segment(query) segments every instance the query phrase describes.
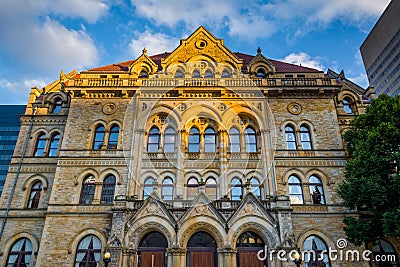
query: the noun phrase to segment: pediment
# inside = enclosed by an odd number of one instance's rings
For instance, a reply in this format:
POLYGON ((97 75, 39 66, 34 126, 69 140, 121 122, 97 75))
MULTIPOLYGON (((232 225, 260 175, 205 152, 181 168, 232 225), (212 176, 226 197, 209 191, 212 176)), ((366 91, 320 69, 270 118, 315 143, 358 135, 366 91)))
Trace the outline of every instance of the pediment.
POLYGON ((162 217, 169 221, 173 224, 175 223, 175 220, 171 213, 168 210, 164 204, 159 198, 155 192, 153 191, 144 202, 141 208, 130 218, 128 223, 131 224, 138 220, 138 219, 150 216, 162 217))
POLYGON ((207 196, 202 192, 201 191, 193 201, 190 207, 182 216, 178 222, 182 223, 188 219, 198 216, 202 216, 211 217, 215 218, 218 221, 224 224, 226 222, 225 221, 223 217, 218 211, 211 203, 207 196))
POLYGON ((166 69, 168 66, 181 63, 204 61, 220 63, 228 65, 235 69, 240 70, 243 64, 242 59, 237 58, 235 54, 230 51, 224 44, 223 39, 218 39, 205 28, 201 25, 195 32, 186 39, 182 39, 179 46, 166 58, 161 60, 162 69, 166 69))
POLYGON ((144 47, 142 54, 128 67, 130 73, 134 75, 139 75, 142 70, 146 71, 149 75, 152 74, 156 73, 158 69, 158 65, 147 55, 147 51, 144 47))
POLYGON ((272 224, 270 225, 274 225, 277 223, 276 222, 273 216, 267 211, 265 209, 260 202, 254 195, 253 193, 249 192, 248 192, 236 210, 231 216, 228 221, 229 226, 230 225, 241 218, 249 216, 256 216, 261 217, 267 220, 272 224))

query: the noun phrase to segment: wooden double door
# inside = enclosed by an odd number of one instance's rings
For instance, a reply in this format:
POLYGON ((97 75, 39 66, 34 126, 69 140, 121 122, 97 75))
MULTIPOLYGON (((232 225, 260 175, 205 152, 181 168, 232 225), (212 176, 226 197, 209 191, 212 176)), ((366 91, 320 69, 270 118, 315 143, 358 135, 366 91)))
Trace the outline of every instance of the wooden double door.
POLYGON ((216 249, 214 248, 206 248, 194 247, 190 248, 189 246, 187 256, 187 266, 190 267, 216 267, 217 265, 217 256, 216 249))
POLYGON ((267 265, 266 261, 262 261, 258 258, 257 253, 262 249, 264 249, 260 247, 258 248, 250 247, 252 248, 238 248, 237 253, 237 267, 266 267, 267 265))
POLYGON ((148 248, 150 249, 143 249, 140 251, 139 262, 138 266, 141 267, 166 267, 166 259, 165 255, 166 253, 164 248, 164 250, 160 249, 152 249, 148 248))

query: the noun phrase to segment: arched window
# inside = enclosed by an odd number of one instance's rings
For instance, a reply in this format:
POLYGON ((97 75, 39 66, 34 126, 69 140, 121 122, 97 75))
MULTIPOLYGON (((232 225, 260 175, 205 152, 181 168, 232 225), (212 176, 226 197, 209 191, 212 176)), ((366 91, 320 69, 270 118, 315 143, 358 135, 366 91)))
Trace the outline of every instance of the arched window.
POLYGON ((81 190, 80 203, 81 204, 90 204, 93 202, 95 191, 95 186, 96 188, 95 181, 95 177, 92 175, 88 175, 83 181, 81 190))
POLYGON ((188 180, 187 189, 187 199, 192 199, 197 195, 199 191, 199 187, 198 180, 195 178, 193 177, 188 180))
POLYGON ((61 98, 57 98, 54 102, 52 112, 53 114, 57 114, 61 112, 62 106, 62 100, 61 98))
POLYGON ((325 204, 325 200, 324 193, 323 184, 320 178, 314 175, 312 175, 309 179, 309 184, 310 182, 309 188, 312 201, 313 199, 313 204, 325 204))
POLYGON ((51 138, 49 150, 49 155, 50 157, 54 157, 58 154, 57 153, 59 147, 60 135, 59 133, 55 133, 51 138))
POLYGON ((240 235, 236 243, 236 247, 241 247, 239 248, 246 247, 252 247, 263 248, 264 246, 264 242, 260 236, 252 232, 248 231, 240 235))
POLYGON ((168 246, 168 242, 166 238, 161 233, 157 232, 154 231, 147 234, 140 242, 139 247, 142 248, 167 248, 168 246))
POLYGON ((330 264, 327 251, 328 251, 328 249, 324 241, 320 238, 314 235, 310 235, 312 236, 307 237, 303 245, 303 251, 310 251, 310 253, 304 253, 304 258, 305 266, 308 267, 330 267, 330 264))
POLYGON ((116 179, 114 175, 110 174, 104 179, 103 184, 102 190, 101 201, 102 203, 111 204, 113 203, 114 197, 115 187, 116 183, 116 179))
POLYGON ((288 126, 285 127, 285 132, 287 148, 289 150, 296 150, 297 148, 297 144, 296 140, 295 131, 293 127, 288 125, 288 126))
POLYGON ((247 127, 245 130, 245 136, 246 152, 257 152, 257 147, 256 134, 254 129, 250 127, 247 127))
POLYGON ((92 148, 96 150, 100 150, 102 147, 104 143, 104 137, 105 133, 104 126, 100 125, 96 127, 95 132, 93 143, 93 147, 92 148))
POLYGON ((44 154, 46 143, 46 135, 44 133, 40 133, 37 138, 36 144, 34 152, 34 156, 39 157, 39 156, 43 156, 44 154))
POLYGON ((210 177, 206 181, 205 188, 205 192, 210 199, 216 199, 217 197, 217 184, 215 179, 210 177))
POLYGON ((303 149, 306 150, 311 150, 312 148, 311 136, 309 127, 303 124, 303 125, 300 126, 300 139, 302 146, 303 149))
POLYGON ((259 78, 264 78, 266 77, 266 73, 264 69, 262 68, 258 68, 260 69, 257 69, 256 77, 259 78))
POLYGON ((196 69, 196 71, 195 69, 192 73, 192 78, 201 78, 201 76, 200 71, 196 69))
POLYGON ((200 150, 200 133, 198 129, 194 127, 193 126, 190 130, 189 134, 188 151, 189 152, 199 152, 200 150))
POLYGON ((303 195, 301 182, 299 178, 293 175, 291 175, 288 180, 289 189, 290 199, 291 204, 303 204, 303 195))
POLYGON ((232 78, 232 74, 231 73, 228 69, 225 69, 222 71, 221 78, 232 78))
POLYGON ((243 187, 242 189, 242 184, 241 180, 237 178, 233 178, 231 182, 231 200, 241 200, 243 196, 243 191, 242 193, 243 187))
POLYGON ((175 73, 174 78, 184 78, 184 74, 183 73, 181 70, 177 70, 175 73))
POLYGON ((156 127, 152 127, 149 133, 148 140, 147 148, 147 152, 158 152, 160 139, 160 133, 158 128, 156 127))
POLYGON ((392 245, 387 241, 382 239, 377 239, 374 243, 372 247, 372 252, 375 257, 371 258, 393 260, 394 261, 379 262, 375 262, 376 266, 379 267, 396 267, 400 266, 399 262, 399 258, 398 254, 392 245))
POLYGON ((143 78, 142 79, 150 77, 148 75, 148 72, 146 70, 142 70, 139 75, 139 78, 143 78))
POLYGON ((163 148, 165 153, 171 152, 175 152, 175 141, 176 137, 175 130, 172 128, 170 127, 166 129, 164 133, 164 144, 163 148))
POLYGON ((173 181, 172 179, 168 177, 163 180, 162 187, 162 193, 161 191, 162 199, 165 200, 173 200, 173 196, 174 186, 173 181))
POLYGON ((206 70, 205 75, 204 73, 204 78, 213 78, 214 76, 211 70, 206 70))
POLYGON ((343 100, 343 108, 345 112, 345 113, 350 114, 352 114, 354 112, 353 107, 353 102, 351 98, 349 97, 345 97, 343 100))
POLYGON ((108 149, 117 149, 119 136, 119 130, 120 130, 118 125, 113 125, 110 130, 110 132, 108 142, 108 149))
POLYGON ((216 152, 216 134, 214 129, 210 127, 208 127, 207 129, 206 127, 204 138, 204 152, 216 152))
POLYGON ((260 199, 261 197, 261 192, 260 183, 257 179, 253 177, 253 178, 250 179, 250 190, 256 197, 260 199))
POLYGON ((77 267, 95 267, 100 266, 101 244, 100 239, 93 235, 88 235, 80 241, 76 251, 75 263, 74 266, 77 267))
POLYGON ((42 188, 42 183, 41 181, 37 181, 32 185, 31 189, 27 206, 27 208, 32 209, 36 209, 38 206, 40 199, 42 188))
POLYGON ((8 254, 7 265, 7 267, 26 267, 30 265, 30 263, 32 252, 32 245, 31 241, 27 238, 20 238, 13 244, 8 254))
POLYGON ((144 188, 143 197, 144 200, 147 199, 148 196, 152 193, 153 189, 153 187, 154 179, 150 177, 151 178, 147 178, 144 184, 144 188))
POLYGON ((238 129, 234 127, 232 127, 229 132, 229 140, 230 152, 232 153, 239 152, 241 151, 240 140, 240 133, 238 129))

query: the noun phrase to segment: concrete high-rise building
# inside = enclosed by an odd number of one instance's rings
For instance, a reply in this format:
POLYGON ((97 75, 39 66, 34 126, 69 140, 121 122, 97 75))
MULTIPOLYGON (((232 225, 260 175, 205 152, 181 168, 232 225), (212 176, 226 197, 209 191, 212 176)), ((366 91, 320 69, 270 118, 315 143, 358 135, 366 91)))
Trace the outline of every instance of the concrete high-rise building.
POLYGON ((392 96, 400 94, 400 11, 400 1, 396 0, 393 0, 388 6, 363 43, 360 49, 370 86, 374 87, 376 94, 387 94, 392 96))
POLYGON ((20 116, 25 113, 26 106, 22 105, 0 105, 0 196, 1 196, 6 178, 8 170, 9 164, 11 160, 18 137, 19 132, 21 123, 20 122, 20 116))
MULTIPOLYGON (((109 250, 111 254, 110 266, 117 267, 264 267, 293 266, 293 262, 281 261, 276 253, 268 254, 264 261, 256 256, 265 248, 289 251, 299 248, 316 252, 316 259, 304 258, 307 266, 370 266, 366 261, 334 261, 321 251, 336 247, 337 241, 344 237, 343 216, 358 216, 355 212, 343 207, 336 191, 343 178, 347 156, 342 137, 354 116, 364 112, 368 104, 364 89, 346 79, 342 73, 327 72, 270 59, 259 49, 252 55, 231 52, 225 44, 203 27, 199 28, 171 52, 151 56, 145 49, 138 58, 80 72, 61 73, 58 79, 43 89, 32 88, 25 113, 21 118, 21 130, 0 203, 4 231, 0 233, 0 266, 103 266, 103 253, 109 250), (20 169, 18 165, 23 154, 24 158, 20 169)), ((385 252, 394 254, 400 247, 399 241, 381 239, 385 252)), ((348 243, 347 249, 363 250, 348 243)))

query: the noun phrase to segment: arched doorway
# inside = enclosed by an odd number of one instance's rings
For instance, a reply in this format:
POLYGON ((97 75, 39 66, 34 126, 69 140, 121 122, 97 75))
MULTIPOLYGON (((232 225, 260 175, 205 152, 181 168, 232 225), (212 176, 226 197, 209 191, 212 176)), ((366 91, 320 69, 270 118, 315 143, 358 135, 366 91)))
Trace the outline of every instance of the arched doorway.
POLYGON ((187 246, 187 267, 218 267, 217 258, 217 247, 216 242, 212 236, 206 232, 201 231, 194 234, 189 240, 187 246))
MULTIPOLYGON (((236 243, 237 253, 237 267, 268 267, 267 259, 263 261, 258 258, 257 254, 260 250, 264 250, 265 244, 261 237, 254 233, 249 231, 247 231, 240 235, 236 243)), ((264 257, 264 253, 260 255, 264 257)))
POLYGON ((138 250, 138 255, 139 267, 167 267, 167 259, 166 249, 168 245, 167 239, 160 233, 154 231, 144 236, 139 245, 138 250))

